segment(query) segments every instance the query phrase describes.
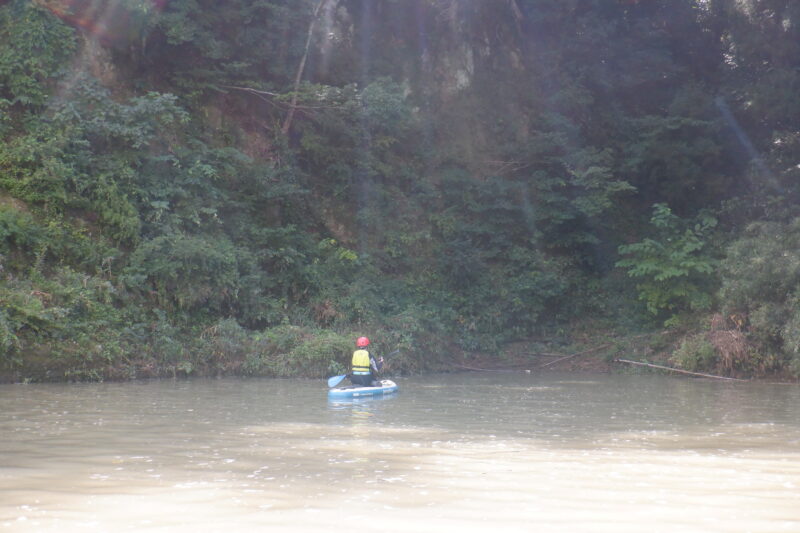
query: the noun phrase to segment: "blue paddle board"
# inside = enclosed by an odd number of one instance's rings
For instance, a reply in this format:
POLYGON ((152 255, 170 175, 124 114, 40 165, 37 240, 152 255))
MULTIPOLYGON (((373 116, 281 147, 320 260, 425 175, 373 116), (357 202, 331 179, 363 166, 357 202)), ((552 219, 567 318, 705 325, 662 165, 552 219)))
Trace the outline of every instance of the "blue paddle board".
POLYGON ((373 387, 353 386, 338 387, 329 389, 328 398, 356 398, 374 396, 380 396, 396 392, 398 388, 395 382, 387 379, 381 380, 381 385, 373 387))

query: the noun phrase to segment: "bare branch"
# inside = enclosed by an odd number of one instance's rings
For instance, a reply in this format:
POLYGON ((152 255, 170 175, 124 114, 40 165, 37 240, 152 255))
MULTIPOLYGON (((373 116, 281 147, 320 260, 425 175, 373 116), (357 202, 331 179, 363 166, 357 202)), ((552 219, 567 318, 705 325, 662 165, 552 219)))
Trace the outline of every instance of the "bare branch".
POLYGON ((275 97, 281 96, 279 94, 272 92, 254 89, 254 88, 236 86, 224 85, 220 85, 220 87, 230 89, 239 90, 256 94, 261 95, 265 95, 275 97))
POLYGON ((522 13, 516 0, 509 0, 510 6, 516 22, 519 23, 524 17, 523 13, 522 13))
MULTIPOLYGON (((250 93, 271 104, 277 107, 287 108, 291 108, 295 110, 333 109, 345 107, 342 105, 325 105, 313 106, 296 104, 292 105, 288 103, 280 101, 276 101, 269 99, 263 97, 268 96, 275 98, 285 96, 280 94, 272 92, 254 89, 254 88, 235 86, 225 85, 221 85, 218 87, 229 89, 237 90, 250 93)), ((295 94, 295 96, 295 102, 297 99, 295 94)))

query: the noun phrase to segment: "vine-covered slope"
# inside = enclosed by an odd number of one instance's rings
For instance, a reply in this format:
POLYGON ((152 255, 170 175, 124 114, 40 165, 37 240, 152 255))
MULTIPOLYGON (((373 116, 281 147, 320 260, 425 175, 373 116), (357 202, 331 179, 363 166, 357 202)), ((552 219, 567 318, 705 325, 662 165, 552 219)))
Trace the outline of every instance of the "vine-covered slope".
POLYGON ((790 0, 617 0, 375 0, 160 0, 13 0, 0 3, 0 362, 5 380, 105 379, 223 373, 318 376, 344 371, 354 335, 369 334, 378 350, 402 349, 395 368, 410 371, 441 367, 455 350, 499 356, 510 342, 572 342, 577 327, 623 334, 667 326, 685 336, 672 361, 684 367, 740 374, 800 371, 800 266, 798 192, 800 169, 800 7, 790 0))

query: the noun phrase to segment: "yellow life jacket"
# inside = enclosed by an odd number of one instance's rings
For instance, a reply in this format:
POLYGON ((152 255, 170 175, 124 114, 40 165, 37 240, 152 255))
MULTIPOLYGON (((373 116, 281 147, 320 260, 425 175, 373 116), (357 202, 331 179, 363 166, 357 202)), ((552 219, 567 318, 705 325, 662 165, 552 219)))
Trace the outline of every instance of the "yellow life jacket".
POLYGON ((359 349, 359 350, 354 351, 352 359, 352 375, 368 375, 371 373, 370 368, 370 358, 368 350, 359 349))

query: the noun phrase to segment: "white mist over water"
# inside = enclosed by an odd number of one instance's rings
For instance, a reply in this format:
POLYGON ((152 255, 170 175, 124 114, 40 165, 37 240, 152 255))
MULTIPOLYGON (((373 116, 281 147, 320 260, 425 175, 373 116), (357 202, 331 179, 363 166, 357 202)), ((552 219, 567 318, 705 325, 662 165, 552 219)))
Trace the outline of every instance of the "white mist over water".
POLYGON ((398 380, 402 391, 395 397, 346 403, 328 403, 324 382, 280 380, 202 380, 90 385, 0 386, 0 531, 318 531, 324 528, 376 527, 383 531, 436 531, 450 527, 463 531, 666 532, 800 532, 800 389, 793 386, 724 383, 645 376, 482 375, 460 374, 398 380))

